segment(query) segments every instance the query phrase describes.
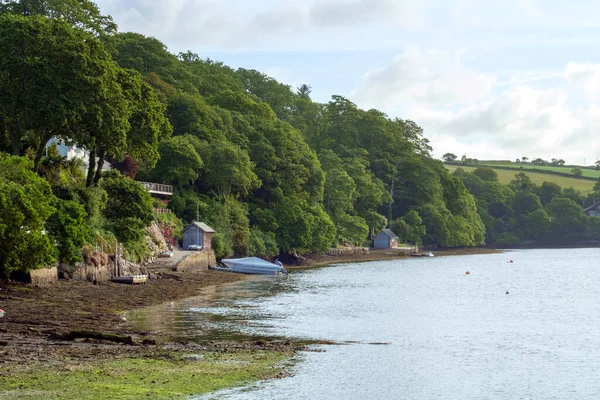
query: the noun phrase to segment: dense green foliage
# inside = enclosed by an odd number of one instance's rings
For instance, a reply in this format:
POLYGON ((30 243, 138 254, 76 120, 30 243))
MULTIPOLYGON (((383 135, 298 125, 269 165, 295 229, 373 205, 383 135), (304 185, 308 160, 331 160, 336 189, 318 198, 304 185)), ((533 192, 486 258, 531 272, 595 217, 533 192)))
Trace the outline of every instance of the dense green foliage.
POLYGON ((132 244, 141 240, 144 234, 144 228, 150 225, 154 218, 153 207, 153 199, 149 192, 139 183, 121 175, 117 172, 109 172, 103 179, 100 186, 105 190, 108 196, 108 200, 104 210, 104 214, 109 224, 113 226, 113 230, 118 240, 126 244, 132 244))
POLYGON ((39 231, 46 227, 59 249, 61 260, 72 262, 80 258, 76 249, 86 240, 112 235, 132 248, 141 248, 144 229, 152 220, 152 202, 143 188, 128 178, 112 173, 102 178, 104 160, 118 163, 120 170, 139 179, 174 185, 174 196, 168 206, 185 224, 199 218, 218 230, 213 242, 218 256, 253 254, 270 258, 280 252, 297 253, 324 251, 339 244, 364 245, 393 220, 398 222, 403 240, 445 247, 483 245, 485 223, 463 181, 449 174, 440 162, 433 159, 421 128, 411 120, 393 119, 376 110, 362 110, 345 97, 334 95, 327 104, 312 101, 310 85, 302 85, 296 90, 254 70, 236 70, 193 53, 171 54, 159 40, 134 33, 117 33, 110 17, 102 16, 90 0, 3 0, 0 4, 0 151, 34 157, 34 170, 47 179, 57 200, 48 199, 48 209, 36 226, 39 231), (53 136, 89 150, 87 178, 54 153, 44 157, 45 145, 53 136))
POLYGON ((43 232, 45 223, 54 211, 51 203, 52 197, 51 188, 47 181, 32 172, 32 164, 23 158, 3 156, 0 152, 0 211, 0 266, 0 275, 7 277, 14 271, 25 271, 47 265, 55 261, 56 255, 51 243, 50 237, 43 232))
POLYGON ((600 191, 594 192, 585 197, 576 190, 569 188, 564 189, 553 183, 545 182, 541 185, 534 184, 525 172, 516 173, 513 181, 507 185, 502 184, 493 179, 485 180, 481 177, 493 177, 489 172, 482 174, 480 168, 471 173, 459 168, 454 173, 475 197, 479 214, 485 225, 486 231, 486 243, 504 246, 516 245, 524 241, 534 243, 557 245, 575 243, 590 240, 597 240, 600 235, 600 217, 589 217, 582 213, 582 209, 595 203, 600 196, 600 191))

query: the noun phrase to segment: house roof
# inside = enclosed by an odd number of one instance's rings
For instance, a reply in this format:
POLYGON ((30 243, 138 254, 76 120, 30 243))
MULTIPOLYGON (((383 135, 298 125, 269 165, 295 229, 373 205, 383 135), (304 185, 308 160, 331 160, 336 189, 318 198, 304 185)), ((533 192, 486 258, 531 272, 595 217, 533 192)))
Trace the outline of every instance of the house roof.
POLYGON ((213 233, 216 231, 204 223, 202 222, 193 222, 184 229, 183 231, 185 231, 191 227, 191 226, 195 226, 197 227, 206 233, 213 233))
POLYGON ((585 212, 589 211, 594 208, 600 204, 600 201, 595 203, 594 204, 587 208, 583 210, 583 213, 587 213, 585 212))
MULTIPOLYGON (((384 229, 379 233, 381 234, 382 233, 389 237, 391 239, 398 239, 398 237, 394 232, 389 229, 384 229)), ((379 235, 379 234, 377 235, 378 237, 379 235)))

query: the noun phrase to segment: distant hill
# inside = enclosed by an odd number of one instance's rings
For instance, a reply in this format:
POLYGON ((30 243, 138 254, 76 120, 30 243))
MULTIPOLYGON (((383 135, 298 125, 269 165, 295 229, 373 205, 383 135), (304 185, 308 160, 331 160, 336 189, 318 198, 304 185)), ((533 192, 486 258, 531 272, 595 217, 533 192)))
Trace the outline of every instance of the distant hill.
MULTIPOLYGON (((478 167, 483 166, 487 166, 495 168, 503 168, 517 169, 527 171, 533 171, 537 172, 542 171, 549 171, 556 172, 568 175, 573 175, 571 171, 575 168, 581 168, 583 177, 596 179, 600 178, 600 171, 596 170, 595 167, 572 165, 565 165, 561 166, 555 165, 537 165, 530 163, 519 163, 507 161, 479 160, 477 163, 467 164, 469 166, 478 167)), ((462 163, 456 161, 447 164, 458 165, 462 165, 462 163)))
POLYGON ((592 193, 595 182, 600 175, 600 171, 581 168, 584 176, 578 178, 569 173, 573 167, 536 166, 535 172, 525 168, 534 166, 530 164, 522 164, 510 163, 516 166, 522 165, 523 169, 517 167, 513 168, 507 166, 504 163, 499 165, 487 164, 481 161, 475 165, 463 165, 459 163, 445 163, 445 166, 451 173, 458 168, 462 168, 470 172, 479 167, 487 166, 494 169, 497 173, 500 182, 506 184, 515 179, 515 175, 520 172, 526 173, 535 184, 540 185, 545 181, 555 183, 564 188, 573 188, 580 191, 584 194, 592 193), (585 176, 586 172, 589 175, 585 176))

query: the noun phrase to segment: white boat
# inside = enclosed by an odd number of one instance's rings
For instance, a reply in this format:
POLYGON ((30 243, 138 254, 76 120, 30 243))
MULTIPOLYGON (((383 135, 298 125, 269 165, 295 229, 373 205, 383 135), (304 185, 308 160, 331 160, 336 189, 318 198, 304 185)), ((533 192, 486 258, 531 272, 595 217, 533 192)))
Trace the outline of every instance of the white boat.
POLYGON ((414 253, 410 255, 413 257, 434 257, 434 254, 430 251, 429 251, 425 253, 414 253))
POLYGON ((249 274, 256 274, 275 275, 286 274, 287 272, 283 266, 266 261, 256 257, 246 257, 248 258, 226 259, 221 260, 221 263, 226 267, 209 267, 213 270, 249 274))

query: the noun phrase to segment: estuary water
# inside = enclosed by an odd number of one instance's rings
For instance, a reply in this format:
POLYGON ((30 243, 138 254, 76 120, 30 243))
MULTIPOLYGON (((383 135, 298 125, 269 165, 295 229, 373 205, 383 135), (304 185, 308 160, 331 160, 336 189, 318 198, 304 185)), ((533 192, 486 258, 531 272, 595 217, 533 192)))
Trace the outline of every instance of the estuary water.
POLYGON ((209 303, 182 303, 175 306, 179 315, 170 328, 194 335, 200 340, 206 335, 227 335, 239 331, 254 335, 285 336, 336 341, 339 345, 318 346, 318 350, 299 354, 291 377, 259 383, 249 387, 215 393, 201 399, 571 399, 597 399, 600 395, 600 249, 516 250, 499 254, 408 259, 336 266, 293 273, 283 279, 263 279, 220 288, 209 303))

